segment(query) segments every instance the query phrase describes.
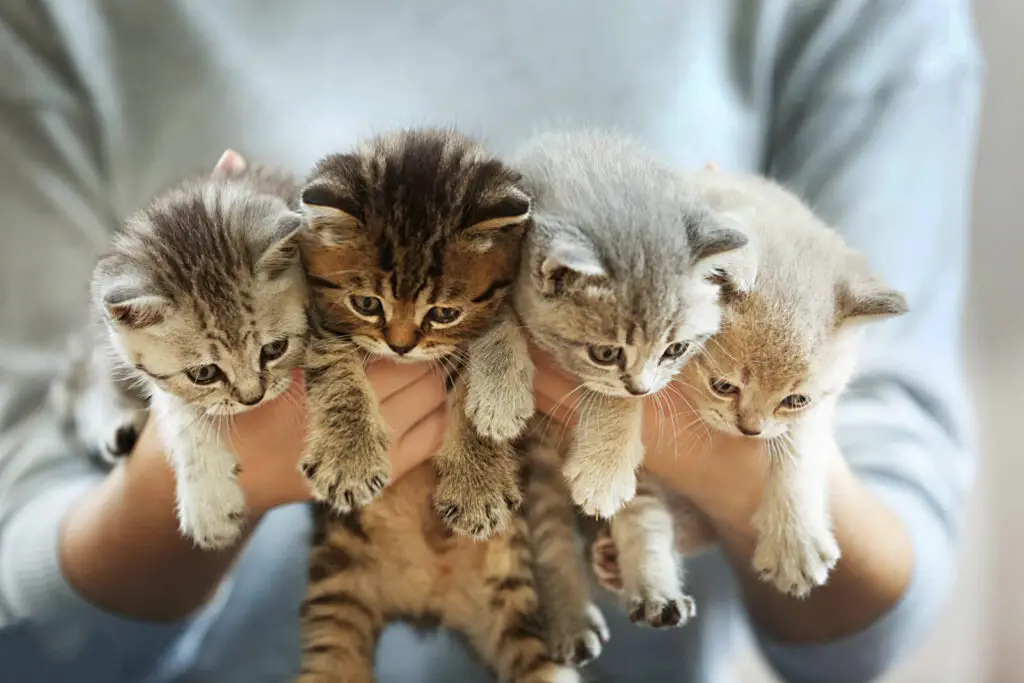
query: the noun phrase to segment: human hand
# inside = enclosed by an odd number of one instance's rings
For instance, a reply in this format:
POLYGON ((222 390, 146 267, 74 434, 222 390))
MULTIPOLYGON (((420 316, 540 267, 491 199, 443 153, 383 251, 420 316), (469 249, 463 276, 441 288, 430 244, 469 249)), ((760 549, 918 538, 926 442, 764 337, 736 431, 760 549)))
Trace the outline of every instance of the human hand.
MULTIPOLYGON (((645 449, 644 465, 647 471, 684 496, 715 524, 747 526, 760 501, 769 462, 757 439, 733 436, 710 430, 697 415, 685 384, 678 379, 656 394, 643 398, 644 404, 643 440, 645 449)), ((535 389, 538 410, 549 415, 563 428, 571 428, 576 424, 581 406, 585 412, 586 401, 582 401, 579 392, 572 393, 579 385, 579 381, 562 370, 551 357, 534 348, 532 352, 536 368, 535 389)))
MULTIPOLYGON (((238 455, 242 470, 240 477, 249 508, 256 516, 278 505, 311 500, 310 488, 297 466, 304 448, 306 428, 306 396, 301 374, 297 372, 291 388, 274 400, 235 417, 227 433, 233 451, 238 455)), ((367 366, 367 376, 380 402, 381 414, 392 432, 391 462, 394 480, 429 458, 437 451, 442 441, 445 422, 446 394, 442 378, 427 364, 401 364, 379 359, 367 366)))

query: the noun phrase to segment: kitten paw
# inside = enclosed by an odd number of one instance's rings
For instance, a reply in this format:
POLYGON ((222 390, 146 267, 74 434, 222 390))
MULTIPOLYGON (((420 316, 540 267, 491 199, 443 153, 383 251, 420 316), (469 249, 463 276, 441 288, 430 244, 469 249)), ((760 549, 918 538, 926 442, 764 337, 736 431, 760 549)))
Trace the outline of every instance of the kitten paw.
POLYGON ((375 438, 367 438, 356 447, 340 446, 308 452, 300 462, 300 469, 310 483, 314 498, 327 503, 339 513, 346 514, 373 501, 391 480, 391 468, 387 455, 389 440, 382 434, 375 438))
POLYGON ((605 529, 601 531, 591 546, 591 563, 598 585, 608 591, 617 594, 621 594, 624 586, 621 570, 618 563, 618 549, 611 537, 605 529))
POLYGON ((535 412, 535 405, 531 384, 526 391, 490 386, 477 390, 469 389, 466 405, 466 415, 476 432, 482 437, 500 442, 510 441, 521 435, 526 429, 535 412))
POLYGON ((148 418, 148 410, 117 410, 109 407, 105 410, 92 410, 80 416, 78 424, 79 431, 91 455, 107 465, 114 465, 121 459, 130 455, 141 432, 148 418))
POLYGON ((603 647, 610 638, 610 631, 600 610, 595 604, 589 603, 585 612, 575 623, 563 625, 553 626, 551 641, 552 657, 556 662, 576 667, 582 667, 594 660, 601 654, 603 647))
POLYGON ((814 587, 824 585, 840 557, 840 550, 833 534, 829 531, 810 533, 803 530, 778 531, 787 527, 779 525, 761 533, 752 561, 752 566, 762 580, 773 584, 780 592, 800 598, 806 597, 814 587))
POLYGON ((610 518, 635 496, 637 484, 636 472, 629 468, 607 468, 596 470, 591 469, 578 458, 570 458, 566 463, 563 472, 569 486, 574 503, 580 507, 585 514, 602 519, 610 518))
POLYGON ((580 673, 573 667, 554 663, 548 663, 526 675, 521 679, 516 679, 521 683, 584 683, 584 680, 580 673))
POLYGON ((207 550, 215 550, 230 547, 238 541, 245 524, 245 502, 243 490, 234 479, 215 479, 205 481, 201 484, 192 484, 179 488, 178 512, 180 529, 183 535, 192 540, 200 548, 207 550))
MULTIPOLYGON (((492 457, 485 460, 469 460, 468 462, 490 462, 489 468, 471 470, 464 467, 456 467, 440 473, 435 495, 435 508, 440 517, 452 531, 460 535, 482 540, 508 528, 514 511, 521 507, 522 499, 514 458, 503 452, 501 457, 492 457)), ((457 456, 441 456, 442 460, 458 462, 468 461, 457 456)))
POLYGON ((627 599, 627 611, 631 622, 656 628, 663 628, 681 626, 696 615, 696 604, 693 598, 676 589, 669 594, 662 593, 652 587, 640 588, 638 593, 627 599))

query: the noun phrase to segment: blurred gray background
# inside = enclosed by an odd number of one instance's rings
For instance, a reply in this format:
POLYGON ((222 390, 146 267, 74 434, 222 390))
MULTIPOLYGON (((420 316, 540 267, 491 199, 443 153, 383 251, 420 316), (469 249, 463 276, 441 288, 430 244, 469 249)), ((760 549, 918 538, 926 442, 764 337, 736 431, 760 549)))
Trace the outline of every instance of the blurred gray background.
MULTIPOLYGON (((1024 459, 1022 449, 1024 382, 1024 190, 1024 47, 1024 3, 1017 0, 975 0, 975 16, 987 62, 986 91, 975 186, 970 291, 967 311, 966 334, 969 368, 980 423, 981 465, 973 504, 964 534, 963 552, 959 566, 949 568, 957 573, 957 590, 935 631, 907 663, 882 683, 1009 683, 1024 680, 1024 494, 1024 459)), ((743 682, 773 681, 752 652, 741 664, 743 682)))

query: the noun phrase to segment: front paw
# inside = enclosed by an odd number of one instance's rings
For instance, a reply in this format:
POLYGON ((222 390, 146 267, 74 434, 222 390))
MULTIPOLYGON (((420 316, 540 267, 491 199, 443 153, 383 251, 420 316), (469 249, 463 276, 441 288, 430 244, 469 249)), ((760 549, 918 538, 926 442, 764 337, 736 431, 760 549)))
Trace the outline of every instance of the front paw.
POLYGON ((532 392, 532 386, 528 385, 526 390, 522 391, 509 387, 501 387, 497 386, 476 390, 470 387, 466 404, 466 415, 474 430, 482 437, 500 442, 510 441, 521 435, 526 429, 535 412, 535 404, 532 392))
POLYGON ((234 479, 214 479, 200 482, 193 482, 186 486, 179 487, 178 502, 179 527, 183 535, 191 539, 198 547, 208 550, 215 550, 230 547, 238 541, 245 524, 245 502, 243 490, 234 479))
POLYGON ((556 662, 577 667, 582 667, 594 660, 601 654, 603 647, 610 638, 610 631, 600 610, 594 603, 589 603, 584 613, 570 623, 553 626, 551 637, 551 656, 556 662))
POLYGON ((607 462, 596 464, 593 460, 587 462, 578 457, 570 457, 566 462, 563 472, 570 489, 573 500, 587 515, 604 519, 610 518, 635 496, 637 484, 636 472, 630 467, 617 467, 607 462))
MULTIPOLYGON (((440 474, 435 495, 435 510, 450 529, 457 534, 482 540, 506 529, 510 524, 513 512, 521 506, 522 498, 514 461, 510 458, 490 459, 490 466, 485 469, 472 469, 465 465, 454 467, 440 474)), ((442 455, 439 459, 444 460, 446 456, 442 455)))
POLYGON ((696 615, 696 604, 693 598, 675 587, 670 591, 661 591, 651 586, 638 588, 634 593, 626 598, 627 610, 631 622, 656 628, 664 628, 684 625, 688 620, 696 615))
POLYGON ((310 483, 314 498, 327 503, 339 513, 347 514, 359 507, 365 506, 375 499, 390 481, 391 469, 388 458, 389 440, 385 434, 381 433, 374 438, 370 437, 349 446, 339 445, 311 448, 300 462, 300 469, 310 483))
POLYGON ((780 592, 801 598, 806 597, 814 587, 824 585, 840 557, 840 550, 833 534, 827 529, 816 533, 780 524, 761 532, 752 561, 752 566, 762 580, 773 584, 780 592))

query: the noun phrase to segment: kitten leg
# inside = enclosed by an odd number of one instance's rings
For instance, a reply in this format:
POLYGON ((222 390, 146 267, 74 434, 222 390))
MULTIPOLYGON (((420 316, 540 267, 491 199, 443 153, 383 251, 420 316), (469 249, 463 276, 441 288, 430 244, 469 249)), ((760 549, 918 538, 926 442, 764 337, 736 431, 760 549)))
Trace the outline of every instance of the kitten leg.
POLYGON ((438 480, 435 496, 435 506, 440 516, 451 529, 457 533, 479 539, 485 539, 507 527, 513 512, 520 506, 522 498, 519 486, 517 457, 511 443, 494 441, 480 436, 470 424, 465 410, 466 398, 465 382, 458 382, 455 387, 451 414, 444 444, 434 459, 438 480))
POLYGON ((315 510, 316 528, 310 556, 309 575, 306 594, 300 613, 302 643, 301 672, 296 683, 373 683, 375 650, 385 621, 379 608, 380 602, 373 593, 375 585, 374 565, 365 554, 364 547, 369 541, 358 533, 350 531, 342 524, 333 523, 328 537, 327 529, 329 508, 319 507, 315 510))
POLYGON ((244 493, 237 479, 238 467, 237 457, 220 444, 218 426, 208 421, 217 419, 196 412, 163 393, 153 395, 153 406, 166 450, 176 474, 176 492, 179 523, 183 535, 193 540, 198 547, 210 550, 229 547, 238 540, 245 522, 245 502, 244 493))
POLYGON ((309 423, 306 450, 299 467, 310 482, 315 499, 330 503, 339 513, 347 513, 372 501, 390 481, 391 469, 387 456, 390 440, 375 397, 364 372, 358 349, 352 344, 339 340, 314 340, 305 369, 309 423))
POLYGON ((533 391, 533 368, 526 339, 513 315, 507 312, 490 330, 470 345, 467 369, 467 385, 466 413, 470 422, 481 436, 497 441, 509 441, 522 434, 535 411, 533 391))
POLYGON ((827 452, 836 447, 826 419, 822 425, 814 425, 810 415, 794 425, 773 456, 763 500, 752 522, 759 536, 751 564, 764 581, 772 583, 782 592, 798 597, 806 597, 813 587, 823 585, 840 557, 840 550, 832 530, 827 495, 827 452))
POLYGON ((545 637, 545 620, 538 603, 538 597, 531 566, 531 553, 525 521, 522 517, 516 517, 507 533, 489 541, 486 561, 482 577, 482 590, 477 591, 480 601, 461 615, 454 608, 446 614, 448 624, 463 631, 483 661, 492 666, 500 683, 583 683, 575 668, 553 661, 545 637))
POLYGON ((610 518, 636 494, 636 469, 642 463, 644 450, 641 439, 642 403, 637 400, 591 394, 592 400, 583 402, 585 409, 581 412, 575 429, 574 442, 563 471, 569 483, 573 500, 586 514, 602 518, 610 518))
POLYGON ((576 511, 561 473, 560 459, 554 444, 532 437, 525 443, 527 476, 524 509, 528 523, 533 551, 534 571, 540 603, 548 621, 548 640, 552 656, 558 662, 580 667, 597 658, 611 635, 600 610, 591 600, 579 546, 580 538, 576 521, 576 511))
POLYGON ((622 590, 630 620, 657 628, 683 625, 696 614, 696 604, 692 597, 683 592, 683 569, 675 538, 676 521, 657 488, 648 480, 642 479, 636 497, 610 520, 611 539, 617 551, 617 568, 621 576, 622 590))

